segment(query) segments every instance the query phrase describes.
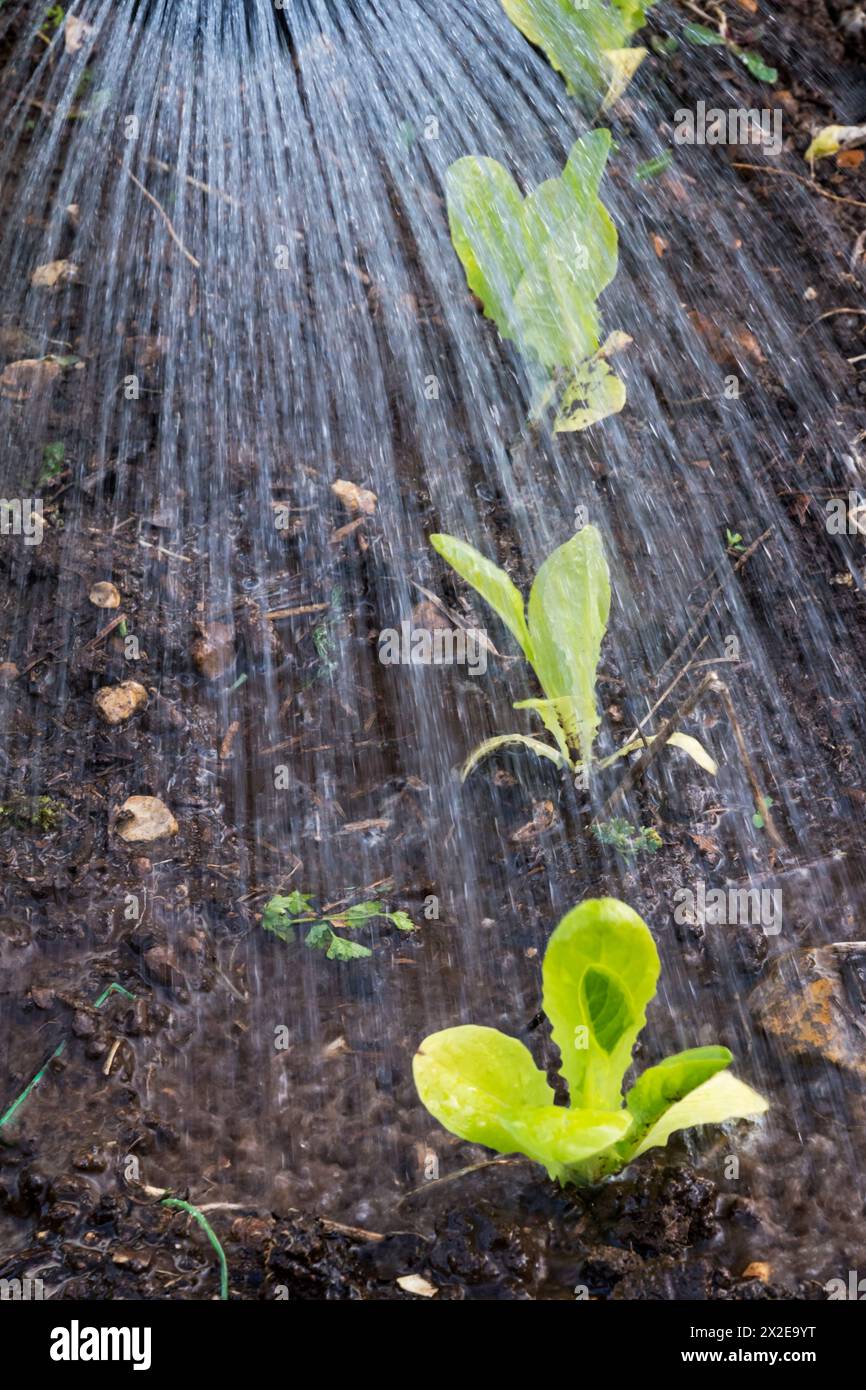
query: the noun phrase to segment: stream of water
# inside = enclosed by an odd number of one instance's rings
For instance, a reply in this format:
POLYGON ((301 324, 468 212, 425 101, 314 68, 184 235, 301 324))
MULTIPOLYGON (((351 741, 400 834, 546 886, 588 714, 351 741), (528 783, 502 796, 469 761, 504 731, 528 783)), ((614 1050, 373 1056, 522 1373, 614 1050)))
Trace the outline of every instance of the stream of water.
MULTIPOLYGON (((718 835, 712 881, 784 885, 786 914, 778 950, 849 938, 858 901, 856 866, 832 860, 836 774, 807 711, 845 703, 850 676, 830 585, 803 583, 799 530, 768 463, 796 459, 816 435, 824 446, 815 466, 828 488, 861 478, 856 421, 835 400, 821 335, 794 332, 814 268, 791 244, 766 263, 774 232, 748 181, 714 150, 677 148, 672 199, 634 171, 671 141, 672 95, 648 61, 617 120, 616 147, 601 193, 620 233, 620 273, 601 301, 603 324, 635 339, 619 368, 629 388, 626 410, 585 435, 520 440, 531 402, 524 368, 469 296, 445 218, 444 170, 466 152, 498 157, 526 190, 558 171, 588 120, 494 0, 292 0, 277 14, 270 0, 80 0, 78 48, 29 1, 0 10, 8 50, 0 103, 2 329, 23 335, 18 358, 60 358, 62 386, 0 403, 0 495, 31 495, 50 444, 62 442, 67 486, 47 520, 52 573, 38 545, 17 547, 2 612, 0 659, 24 665, 41 654, 26 720, 9 720, 0 769, 0 795, 56 793, 99 827, 85 903, 6 881, 3 912, 27 912, 34 936, 5 962, 0 1031, 13 1078, 27 1078, 46 1043, 19 1001, 36 984, 81 994, 121 957, 125 894, 144 895, 150 925, 176 947, 205 932, 210 986, 171 1003, 171 1021, 142 1043, 130 1083, 165 1141, 140 1146, 143 1180, 365 1222, 387 1221, 433 1150, 447 1170, 452 1148, 416 1103, 408 1059, 425 1032, 469 1019, 523 1032, 538 1006, 538 955, 559 915, 590 892, 613 891, 641 910, 658 935, 665 970, 650 1049, 729 1041, 745 1079, 773 1091, 774 1113, 748 1143, 749 1181, 774 1230, 782 1267, 815 1275, 859 1203, 833 1173, 857 1174, 858 1131, 838 1071, 828 1066, 806 1098, 800 1065, 767 1054, 745 1001, 753 979, 733 927, 706 943, 674 931, 672 898, 685 861, 603 859, 585 829, 617 778, 601 779, 589 799, 553 768, 519 755, 487 765, 462 787, 454 770, 479 739, 513 728, 537 733, 511 703, 533 693, 507 633, 475 608, 497 650, 486 670, 381 665, 375 634, 410 620, 427 591, 461 601, 425 538, 446 530, 508 565, 524 589, 544 557, 571 534, 580 505, 604 534, 615 596, 601 672, 604 753, 645 714, 695 650, 726 680, 786 847, 774 865, 726 709, 709 696, 686 722, 722 764, 713 780, 671 751, 620 810, 638 825, 654 806, 668 823, 718 835), (404 940, 383 925, 371 960, 342 967, 265 935, 255 920, 271 891, 311 892, 320 904, 381 895, 411 911, 420 931, 404 940), (163 798, 181 823, 179 839, 129 853, 108 829, 113 807, 141 792, 163 798), (135 671, 117 643, 100 669, 79 659, 107 616, 86 602, 95 581, 117 582, 144 655, 135 671), (146 735, 106 732, 81 703, 100 683, 133 677, 153 692, 146 735), (219 629, 232 659, 208 682, 189 659, 197 625, 219 629), (741 328, 740 363, 721 365, 706 330, 722 313, 741 328), (375 493, 375 511, 356 527, 330 489, 340 479, 375 493), (540 859, 511 836, 550 801, 540 859), (70 284, 34 288, 33 268, 61 260, 79 267, 70 284), (763 545, 734 579, 725 528, 763 545), (699 632, 666 664, 718 583, 725 586, 699 632), (784 381, 784 395, 761 387, 760 358, 784 381), (819 1195, 801 1212, 791 1188, 819 1195), (828 864, 797 879, 793 865, 828 864)), ((125 1153, 107 1101, 82 1100, 91 1064, 77 1054, 19 1118, 47 1167, 64 1162, 84 1121, 120 1164, 125 1153)), ((827 208, 790 183, 788 223, 817 231, 829 266, 837 251, 827 208)), ((724 106, 712 54, 696 49, 693 87, 724 106)), ((690 672, 666 714, 708 668, 690 672)))

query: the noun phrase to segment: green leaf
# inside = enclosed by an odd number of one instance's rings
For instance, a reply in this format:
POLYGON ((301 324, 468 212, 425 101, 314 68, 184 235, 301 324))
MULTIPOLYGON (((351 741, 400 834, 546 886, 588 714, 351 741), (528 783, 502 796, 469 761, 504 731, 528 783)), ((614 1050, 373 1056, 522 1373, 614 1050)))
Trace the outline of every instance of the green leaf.
MULTIPOLYGON (((446 177, 450 230, 471 289, 481 297, 487 315, 495 320, 503 337, 513 339, 537 377, 540 366, 548 375, 558 368, 574 371, 599 351, 599 320, 595 301, 617 273, 617 232, 597 193, 612 141, 608 130, 594 130, 575 141, 561 177, 546 180, 524 200, 510 174, 497 161, 472 157, 452 164, 446 177)), ((610 396, 611 387, 599 384, 610 369, 597 368, 596 394, 610 396)), ((610 412, 610 403, 598 418, 610 412)), ((536 394, 543 382, 535 381, 536 394)))
POLYGON ((751 74, 760 80, 769 83, 775 83, 778 78, 778 70, 765 62, 760 55, 752 52, 737 50, 737 55, 751 74))
POLYGON ((626 1105, 636 1125, 644 1132, 670 1108, 711 1077, 728 1066, 733 1056, 727 1048, 719 1046, 705 1046, 691 1049, 669 1056, 660 1063, 645 1070, 626 1095, 626 1105))
POLYGON ((551 1178, 563 1182, 576 1179, 580 1174, 572 1171, 624 1139, 630 1127, 630 1121, 626 1110, 609 1110, 567 1109, 561 1106, 552 1105, 522 1112, 511 1127, 519 1151, 543 1164, 551 1178))
POLYGON ((330 960, 345 961, 370 957, 372 953, 371 949, 361 944, 331 932, 331 938, 326 951, 326 958, 330 960))
POLYGON ((524 221, 529 258, 527 270, 514 296, 514 313, 521 351, 532 353, 545 368, 574 366, 597 351, 599 339, 599 322, 595 301, 617 273, 617 231, 597 192, 612 142, 609 130, 590 131, 574 143, 561 177, 545 181, 525 200, 524 221))
POLYGON ((529 736, 517 734, 495 736, 483 742, 468 757, 461 770, 461 781, 465 781, 477 765, 487 756, 496 749, 511 744, 519 744, 527 747, 537 755, 548 759, 560 767, 567 766, 565 757, 549 745, 529 736))
POLYGON ((494 159, 470 156, 459 160, 447 169, 445 183, 450 233, 455 248, 463 264, 469 288, 483 301, 485 314, 495 321, 503 338, 515 337, 512 314, 513 300, 528 259, 524 236, 523 201, 517 185, 506 169, 494 159))
POLYGON ((357 904, 335 915, 335 921, 338 917, 341 924, 351 929, 362 926, 371 919, 384 914, 381 901, 375 900, 357 904))
POLYGON ((698 23, 690 22, 685 24, 682 31, 683 37, 694 44, 701 46, 726 46, 726 40, 720 32, 698 23))
POLYGON ((651 158, 637 166, 634 171, 634 176, 637 180, 644 181, 654 178, 664 173, 673 163, 673 154, 671 150, 665 150, 657 156, 651 158))
POLYGON ((620 1104, 622 1079, 630 1063, 632 1047, 645 1021, 646 1006, 654 994, 659 972, 658 954, 649 929, 637 913, 617 899, 589 899, 563 917, 550 939, 543 965, 543 1006, 552 1024, 553 1038, 561 1053, 561 1071, 568 1083, 572 1106, 610 1110, 620 1104))
POLYGON ((399 931, 410 932, 415 930, 415 925, 409 915, 405 911, 400 910, 384 914, 399 931))
POLYGON ((618 50, 643 25, 651 0, 612 0, 612 4, 595 2, 585 8, 575 7, 574 0, 501 0, 509 18, 531 43, 542 49, 552 67, 564 77, 569 94, 588 101, 602 94, 610 77, 608 50, 618 50))
POLYGON ((271 932, 283 941, 291 942, 296 938, 292 925, 292 920, 304 916, 309 910, 310 896, 301 894, 296 891, 287 896, 273 895, 263 909, 262 925, 265 930, 271 932))
POLYGON ((446 534, 432 534, 429 538, 431 545, 461 577, 465 579, 494 610, 516 639, 528 660, 532 661, 532 646, 524 614, 524 602, 520 592, 505 572, 473 547, 465 542, 446 534))
POLYGON ((590 761, 594 737, 600 722, 595 703, 595 677, 610 607, 609 572, 599 531, 589 524, 549 556, 540 568, 531 589, 528 608, 532 663, 547 698, 557 702, 556 709, 570 746, 579 751, 586 762, 590 761))
POLYGON ((462 1139, 488 1146, 501 1153, 528 1152, 524 1144, 533 1142, 527 1132, 525 1110, 553 1106, 553 1090, 523 1043, 492 1028, 466 1025, 431 1034, 421 1043, 413 1062, 414 1081, 423 1104, 444 1127, 462 1139))
POLYGON ((731 1119, 755 1117, 766 1112, 769 1107, 768 1102, 753 1089, 726 1071, 720 1071, 694 1089, 663 1113, 634 1150, 630 1157, 636 1157, 652 1147, 664 1147, 672 1133, 681 1129, 708 1123, 722 1123, 731 1119))
POLYGON ((531 709, 538 713, 547 730, 552 734, 566 764, 571 761, 567 741, 560 718, 559 701, 544 699, 528 699, 514 702, 513 709, 531 709))

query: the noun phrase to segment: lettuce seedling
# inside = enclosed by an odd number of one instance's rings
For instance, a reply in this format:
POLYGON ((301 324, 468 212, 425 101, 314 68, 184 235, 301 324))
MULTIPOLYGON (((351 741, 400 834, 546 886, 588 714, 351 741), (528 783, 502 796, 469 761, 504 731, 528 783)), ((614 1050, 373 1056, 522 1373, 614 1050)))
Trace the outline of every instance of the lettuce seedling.
MULTIPOLYGON (((550 554, 539 570, 531 587, 527 613, 520 592, 506 573, 470 545, 447 534, 432 534, 429 539, 435 550, 483 597, 512 633, 537 677, 546 698, 517 701, 514 708, 535 710, 557 746, 520 734, 499 735, 485 741, 468 757, 461 774, 464 780, 482 758, 497 748, 515 742, 575 773, 595 767, 603 768, 644 746, 644 741, 631 741, 600 762, 593 764, 593 744, 600 721, 595 698, 596 673, 609 614, 611 596, 609 572, 600 532, 589 524, 550 554)), ((714 775, 718 766, 695 737, 675 732, 667 742, 685 751, 703 769, 714 775)))
POLYGON ((705 1046, 674 1054, 644 1071, 622 1099, 622 1085, 636 1041, 645 1024, 647 1005, 655 995, 660 969, 658 953, 650 931, 639 915, 618 899, 589 899, 564 916, 550 939, 543 962, 543 1003, 561 1059, 560 1070, 570 1093, 570 1107, 555 1105, 553 1089, 523 1043, 492 1028, 468 1025, 433 1033, 421 1043, 413 1062, 415 1084, 424 1107, 452 1134, 503 1153, 521 1153, 542 1164, 560 1184, 593 1182, 618 1171, 651 1147, 664 1147, 671 1133, 688 1127, 760 1115, 769 1108, 765 1098, 725 1071, 733 1057, 725 1046, 705 1046))
POLYGON ((611 144, 610 131, 597 129, 575 142, 561 177, 547 180, 524 200, 511 174, 494 159, 469 156, 451 165, 445 177, 450 233, 471 290, 482 300, 486 316, 494 320, 502 336, 514 342, 529 366, 536 395, 535 415, 555 404, 555 432, 579 431, 624 408, 625 387, 608 365, 608 358, 631 341, 625 333, 611 333, 602 346, 596 300, 616 274, 618 255, 617 232, 597 192, 611 144))
POLYGON ((325 951, 327 959, 344 961, 372 956, 370 948, 337 933, 345 930, 356 930, 378 916, 385 918, 402 931, 414 931, 414 923, 404 911, 388 912, 380 900, 367 901, 334 913, 319 913, 312 907, 312 895, 295 891, 288 895, 274 895, 265 906, 262 919, 263 928, 285 942, 293 942, 296 938, 296 928, 310 926, 304 940, 307 947, 325 951))
POLYGON ((553 68, 564 76, 568 93, 585 102, 596 101, 605 93, 602 109, 606 108, 622 94, 647 52, 643 47, 628 48, 629 39, 645 24, 646 14, 655 0, 586 0, 579 6, 572 0, 501 0, 506 13, 527 39, 542 50, 553 68))

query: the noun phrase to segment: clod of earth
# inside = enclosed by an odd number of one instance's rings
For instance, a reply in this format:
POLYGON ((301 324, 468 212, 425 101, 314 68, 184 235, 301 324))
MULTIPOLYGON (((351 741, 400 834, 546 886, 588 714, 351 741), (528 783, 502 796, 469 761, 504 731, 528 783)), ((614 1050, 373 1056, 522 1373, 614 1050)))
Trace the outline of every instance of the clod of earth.
POLYGON ((20 402, 26 401, 39 392, 47 389, 61 375, 62 369, 59 363, 51 359, 24 359, 8 364, 0 375, 0 395, 10 400, 20 402))
POLYGON ((12 684, 19 674, 18 666, 12 662, 2 662, 0 665, 0 689, 12 684))
POLYGON ((191 656, 196 670, 208 680, 216 680, 228 671, 234 664, 236 657, 234 646, 234 631, 232 627, 219 621, 199 626, 199 634, 192 643, 191 656))
POLYGON ((115 686, 104 686, 99 689, 94 698, 94 706, 101 717, 109 726, 118 726, 146 707, 148 699, 145 687, 132 679, 115 686))
POLYGON ((120 607, 121 597, 119 590, 113 583, 106 581, 95 583, 89 593, 89 601, 97 607, 104 609, 114 609, 120 607))
POLYGON ((53 289, 72 282, 78 277, 79 268, 74 262, 62 259, 53 261, 37 267, 31 275, 31 284, 34 288, 53 289))
POLYGON ((178 823, 166 805, 158 798, 150 796, 130 796, 121 807, 116 826, 117 833, 125 842, 148 842, 172 836, 178 833, 179 827, 178 823))
POLYGON ((866 1051, 862 1029, 862 1019, 866 998, 862 981, 866 957, 866 942, 853 942, 797 951, 775 960, 750 996, 752 1015, 765 1033, 778 1040, 785 1050, 796 1055, 823 1059, 866 1078, 866 1051))

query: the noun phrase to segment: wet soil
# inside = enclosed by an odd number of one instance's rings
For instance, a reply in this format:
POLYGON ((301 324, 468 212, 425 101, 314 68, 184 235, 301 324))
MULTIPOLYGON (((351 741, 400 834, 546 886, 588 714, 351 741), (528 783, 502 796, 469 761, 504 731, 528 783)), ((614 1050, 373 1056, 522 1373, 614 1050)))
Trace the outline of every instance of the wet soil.
MULTIPOLYGON (((397 1280, 419 1275, 440 1298, 665 1299, 823 1297, 823 1281, 856 1266, 862 1217, 846 1167, 865 1135, 863 1075, 828 1063, 817 1047, 796 1062, 801 1101, 777 1116, 772 1145, 745 1127, 729 1135, 674 1140, 601 1189, 565 1194, 517 1160, 488 1164, 482 1151, 442 1135, 416 1105, 409 1063, 425 1020, 484 990, 480 1020, 517 1032, 551 1060, 539 1015, 539 956, 561 901, 614 890, 658 923, 662 961, 685 961, 692 991, 712 1022, 710 1039, 728 1042, 791 1099, 791 1058, 771 1037, 754 1036, 746 1001, 777 953, 862 936, 863 542, 824 526, 824 502, 848 479, 824 442, 841 412, 858 432, 866 393, 861 354, 866 318, 838 313, 816 326, 813 306, 855 306, 862 298, 860 167, 818 166, 820 218, 802 221, 785 178, 759 169, 731 171, 767 209, 765 246, 750 245, 753 262, 794 281, 801 315, 787 331, 809 333, 815 366, 829 383, 826 434, 817 421, 796 457, 780 457, 769 437, 752 466, 787 501, 787 563, 803 577, 792 595, 774 537, 727 583, 736 584, 773 652, 778 678, 804 736, 798 767, 781 747, 777 766, 762 769, 790 837, 790 805, 808 826, 813 864, 799 868, 796 850, 766 865, 784 879, 792 924, 783 948, 755 928, 734 939, 669 922, 674 887, 701 874, 747 875, 731 817, 738 813, 698 781, 652 773, 636 804, 666 847, 649 866, 625 867, 580 832, 581 804, 557 777, 502 761, 491 780, 466 785, 467 814, 498 832, 485 847, 517 886, 506 900, 483 898, 472 926, 495 937, 496 974, 488 982, 462 981, 446 922, 425 922, 424 900, 438 885, 423 875, 427 845, 441 831, 424 781, 358 777, 358 746, 376 739, 378 775, 389 742, 403 735, 380 689, 366 708, 341 713, 351 787, 342 824, 365 826, 354 835, 388 844, 387 877, 356 883, 356 843, 345 843, 345 894, 373 890, 410 911, 420 929, 412 936, 376 930, 372 965, 323 967, 315 952, 254 947, 268 893, 283 886, 242 826, 274 760, 255 747, 255 694, 270 659, 312 691, 292 709, 286 758, 324 743, 337 725, 321 677, 321 616, 291 618, 289 630, 261 612, 341 599, 335 621, 344 640, 366 647, 375 639, 366 553, 337 548, 325 592, 310 593, 291 564, 262 597, 239 602, 237 659, 215 693, 189 657, 204 568, 194 517, 170 530, 136 513, 136 469, 146 470, 152 435, 121 466, 94 460, 88 486, 61 474, 43 488, 49 525, 35 564, 27 557, 27 624, 8 634, 0 657, 21 673, 1 690, 3 805, 18 811, 0 828, 0 954, 8 1065, 1 1095, 6 1106, 45 1062, 48 1072, 0 1141, 0 1278, 41 1277, 55 1298, 216 1298, 218 1272, 201 1229, 141 1185, 168 1189, 208 1210, 229 1259, 231 1297, 258 1298, 417 1298, 397 1280), (142 651, 139 677, 152 693, 147 714, 118 732, 100 727, 91 704, 97 686, 130 674, 119 633, 86 602, 95 574, 115 581, 142 651), (181 823, 169 855, 122 845, 113 829, 120 804, 132 793, 161 795, 164 759, 175 755, 170 805, 181 823), (266 1019, 271 1028, 291 1019, 292 1046, 265 1065, 255 983, 262 968, 283 980, 286 1015, 266 1019), (804 664, 799 635, 816 607, 838 633, 836 668, 818 684, 804 664), (261 1112, 281 1108, 294 1128, 282 1167, 268 1166, 253 1138, 261 1112), (175 629, 150 617, 155 587, 171 586, 176 610, 187 615, 175 629), (716 1026, 734 969, 742 1003, 720 1038, 716 1026), (89 549, 75 553, 55 523, 74 514, 89 549), (117 488, 136 522, 104 521, 117 488), (40 824, 34 794, 50 798, 57 825, 40 824), (131 885, 140 884, 146 912, 129 916, 131 885), (546 802, 567 833, 545 834, 546 802), (33 741, 40 740, 40 784, 30 776, 33 741), (374 1191, 370 1133, 383 1174, 374 1191), (129 990, 93 1005, 109 982, 129 990), (239 671, 249 677, 233 698, 225 693, 239 671), (382 1040, 392 1018, 406 1031, 382 1040)), ((796 0, 765 27, 745 6, 736 27, 777 68, 793 145, 781 166, 799 174, 812 129, 837 119, 866 39, 841 25, 845 6, 796 0), (802 54, 826 55, 827 64, 804 66, 802 54)), ((684 275, 683 300, 699 316, 712 356, 750 370, 783 416, 797 417, 769 348, 758 357, 736 313, 714 290, 711 254, 684 275)), ((744 491, 724 422, 707 425, 706 409, 673 410, 683 454, 705 463, 710 438, 714 508, 735 522, 744 491)), ((703 95, 699 73, 680 57, 656 73, 684 106, 703 95)), ((600 685, 614 726, 637 693, 616 669, 600 685)), ((669 651, 718 580, 670 616, 669 651)), ((653 1013, 651 1051, 683 1041, 660 1007, 653 1013)), ((750 744, 761 716, 760 692, 744 692, 738 708, 750 744)), ((503 559, 513 553, 507 509, 491 495, 503 559)), ((14 551, 0 551, 3 585, 14 597, 20 578, 14 551)), ((698 226, 713 185, 687 189, 698 226)), ((458 690, 445 688, 443 724, 457 724, 458 690)), ((238 574, 256 581, 238 528, 238 574)), ((249 459, 228 480, 239 508, 249 459)), ((658 189, 663 201, 681 197, 674 177, 658 189)), ((443 573, 440 593, 450 605, 461 599, 443 573)), ((313 805, 315 783, 298 786, 298 803, 313 805)), ((715 637, 725 631, 723 614, 709 619, 715 637)))

